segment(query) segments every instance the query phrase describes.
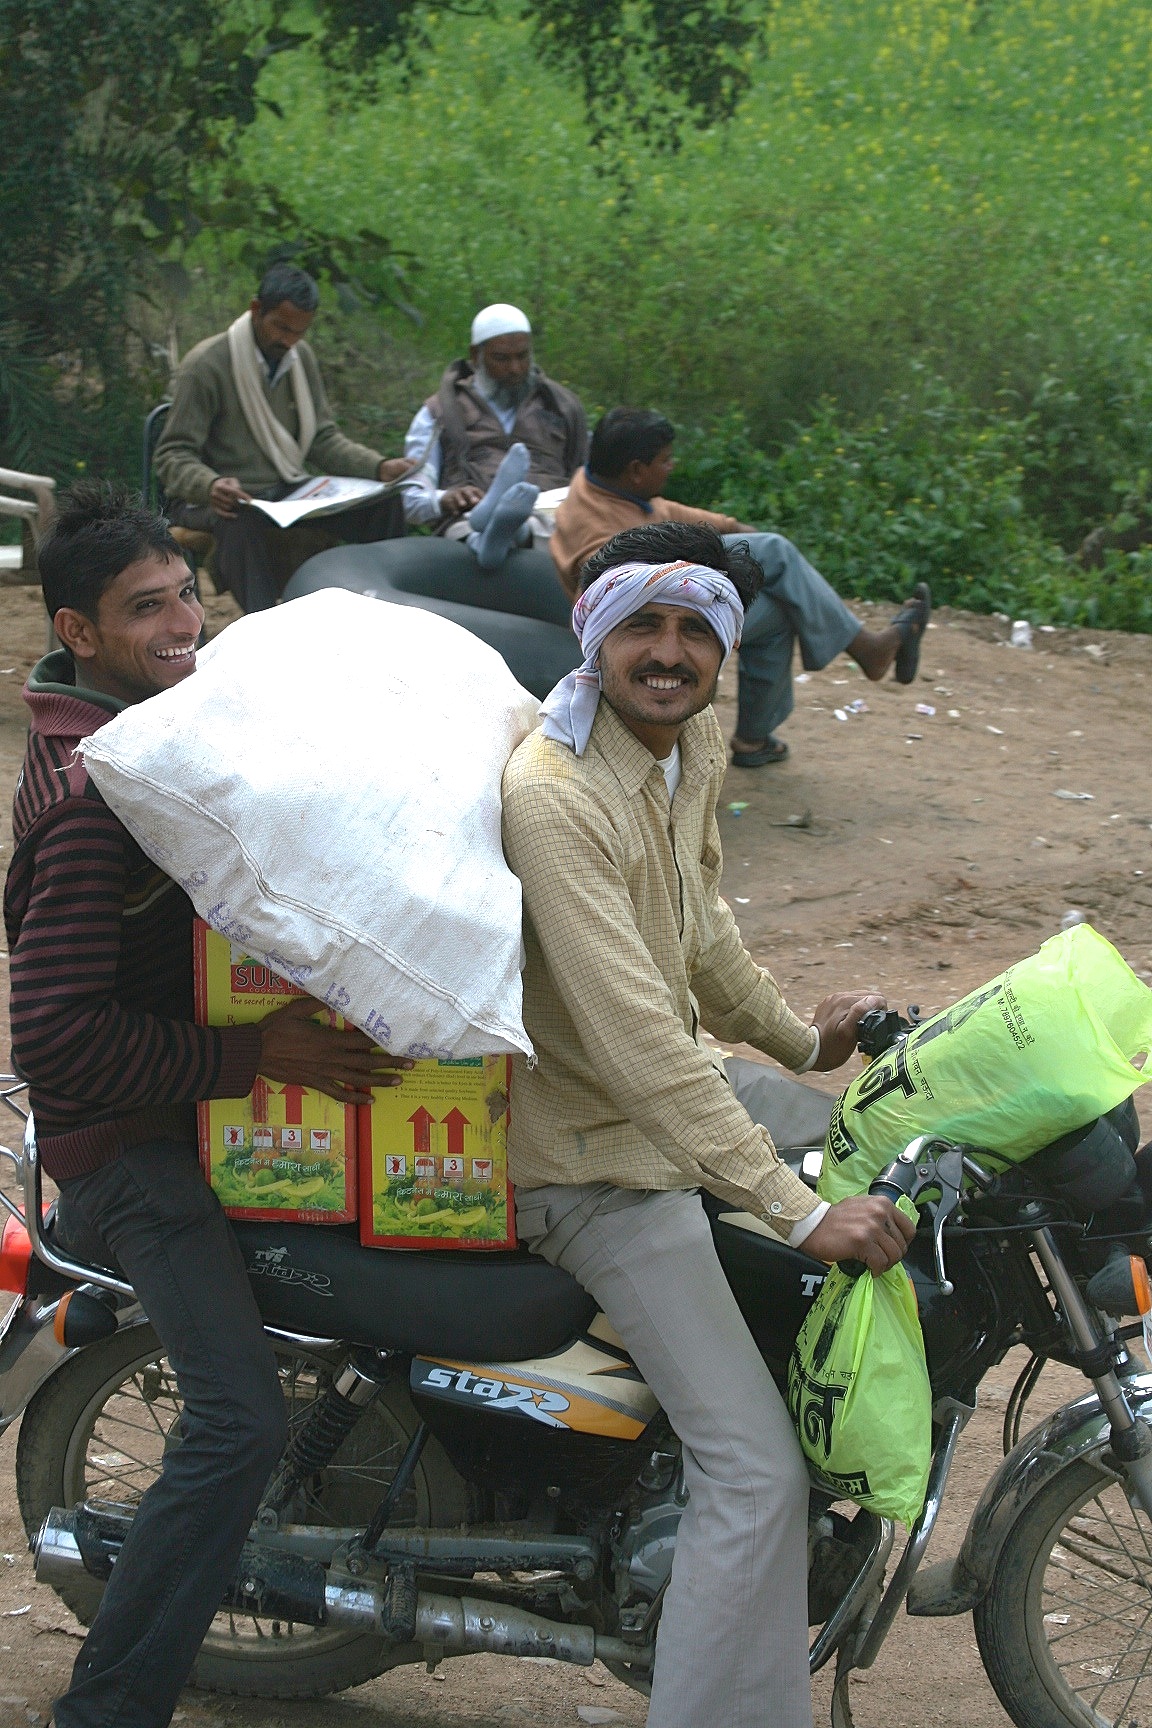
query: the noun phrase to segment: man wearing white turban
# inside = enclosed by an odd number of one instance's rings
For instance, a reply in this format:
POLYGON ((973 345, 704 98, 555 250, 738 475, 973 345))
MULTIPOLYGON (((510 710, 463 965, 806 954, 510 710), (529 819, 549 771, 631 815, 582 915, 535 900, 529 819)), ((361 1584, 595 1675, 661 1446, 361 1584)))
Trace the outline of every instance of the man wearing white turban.
POLYGON ((884 998, 855 991, 826 997, 807 1025, 788 1008, 774 979, 750 958, 719 888, 722 865, 715 809, 726 766, 723 738, 710 706, 721 665, 738 644, 744 611, 763 576, 751 557, 704 525, 664 523, 622 533, 591 559, 572 619, 585 660, 545 701, 545 724, 515 751, 503 778, 503 845, 524 893, 524 1018, 538 1061, 515 1060, 509 1154, 521 1241, 570 1273, 595 1297, 659 1401, 681 1443, 687 1500, 661 1615, 648 1728, 810 1728, 806 1593, 808 1477, 790 1419, 722 1271, 699 1192, 705 1188, 818 1260, 858 1259, 878 1273, 902 1258, 914 1227, 886 1201, 863 1195, 827 1208, 781 1160, 699 1038, 702 1024, 727 1041, 748 1041, 796 1073, 837 1067, 853 1053, 858 1019, 884 998))
POLYGON ((415 415, 406 436, 405 455, 420 464, 403 489, 408 524, 435 524, 438 532, 469 541, 483 569, 495 568, 512 548, 546 536, 549 526, 532 515, 539 492, 565 486, 587 456, 588 431, 583 407, 576 395, 544 374, 534 361, 531 323, 519 307, 497 302, 478 312, 471 326, 469 359, 454 361, 445 372, 438 390, 415 415))

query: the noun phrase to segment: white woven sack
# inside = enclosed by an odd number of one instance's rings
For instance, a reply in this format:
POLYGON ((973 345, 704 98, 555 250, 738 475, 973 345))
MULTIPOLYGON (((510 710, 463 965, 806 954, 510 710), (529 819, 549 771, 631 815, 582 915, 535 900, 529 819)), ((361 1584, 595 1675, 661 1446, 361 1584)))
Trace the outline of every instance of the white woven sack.
POLYGON ((502 857, 499 784, 508 757, 536 723, 538 704, 514 679, 498 653, 465 630, 432 613, 329 590, 238 620, 200 653, 197 672, 167 692, 127 709, 80 746, 93 782, 148 856, 182 885, 208 923, 358 1025, 394 1054, 443 1058, 532 1049, 522 1023, 520 886, 502 857))

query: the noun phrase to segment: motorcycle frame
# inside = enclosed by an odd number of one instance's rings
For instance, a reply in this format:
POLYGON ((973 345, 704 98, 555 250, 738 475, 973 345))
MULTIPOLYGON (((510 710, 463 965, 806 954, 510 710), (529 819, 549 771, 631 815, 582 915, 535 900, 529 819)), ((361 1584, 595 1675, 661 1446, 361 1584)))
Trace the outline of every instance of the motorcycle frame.
MULTIPOLYGON (((895 1537, 891 1521, 881 1518, 857 1575, 809 1650, 812 1673, 837 1656, 835 1720, 850 1724, 846 1686, 851 1671, 872 1666, 902 1604, 915 1616, 949 1616, 968 1612, 985 1596, 1012 1523, 1061 1468, 1103 1452, 1127 1431, 1140 1442, 1120 1469, 1152 1519, 1152 1436, 1142 1412, 1152 1400, 1152 1375, 1125 1375, 1122 1380, 1112 1368, 1092 1380, 1095 1391, 1059 1409, 1016 1447, 985 1486, 957 1556, 920 1572, 920 1564, 938 1518, 959 1436, 976 1407, 946 1396, 938 1400, 932 1413, 937 1429, 925 1502, 887 1587, 880 1586, 895 1537)), ((118 1316, 119 1329, 148 1323, 131 1286, 108 1271, 72 1259, 44 1238, 41 1170, 32 1113, 25 1118, 22 1155, 0 1144, 23 1182, 24 1211, 0 1190, 0 1204, 26 1227, 36 1258, 68 1283, 108 1291, 125 1304, 118 1316)), ((1 1433, 74 1350, 57 1343, 51 1325, 59 1297, 46 1304, 17 1301, 0 1334, 0 1385, 14 1372, 16 1396, 0 1412, 1 1433)), ((1099 1350, 1110 1341, 1100 1318, 1085 1302, 1050 1230, 1039 1219, 1029 1238, 1060 1305, 1059 1329, 1066 1336, 1073 1358, 1099 1350)), ((342 1349, 341 1340, 308 1336, 266 1326, 268 1335, 320 1353, 342 1349)), ((627 1647, 628 1658, 644 1666, 651 1656, 650 1643, 627 1647)), ((1122 1480, 1121 1471, 1098 1463, 1102 1480, 1122 1480)), ((325 1530, 319 1547, 328 1550, 332 1537, 347 1533, 325 1530)), ((970 1174, 984 1175, 977 1163, 964 1160, 970 1174)), ((264 1541, 275 1547, 277 1537, 265 1532, 264 1541)), ((2 1100, 20 1114, 7 1093, 2 1100)))

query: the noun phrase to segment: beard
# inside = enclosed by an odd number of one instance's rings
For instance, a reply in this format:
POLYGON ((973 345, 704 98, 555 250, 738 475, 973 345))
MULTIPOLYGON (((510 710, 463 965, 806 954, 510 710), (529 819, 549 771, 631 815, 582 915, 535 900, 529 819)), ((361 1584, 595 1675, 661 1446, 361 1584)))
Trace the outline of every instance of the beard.
POLYGON ((531 367, 527 376, 519 381, 497 381, 488 374, 481 359, 474 366, 473 383, 486 400, 505 410, 518 408, 527 398, 535 384, 537 373, 535 365, 531 367))

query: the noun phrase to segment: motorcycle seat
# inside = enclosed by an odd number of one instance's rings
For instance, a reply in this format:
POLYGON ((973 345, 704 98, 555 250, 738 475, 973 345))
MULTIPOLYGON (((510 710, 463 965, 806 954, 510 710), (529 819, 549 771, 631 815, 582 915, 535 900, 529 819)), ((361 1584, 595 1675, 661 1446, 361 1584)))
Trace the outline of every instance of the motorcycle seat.
POLYGON ((587 1328, 596 1311, 596 1303, 569 1274, 527 1251, 395 1251, 361 1247, 355 1226, 326 1227, 242 1221, 234 1225, 263 1318, 267 1324, 310 1336, 332 1338, 380 1349, 474 1360, 516 1361, 558 1350, 587 1328))

